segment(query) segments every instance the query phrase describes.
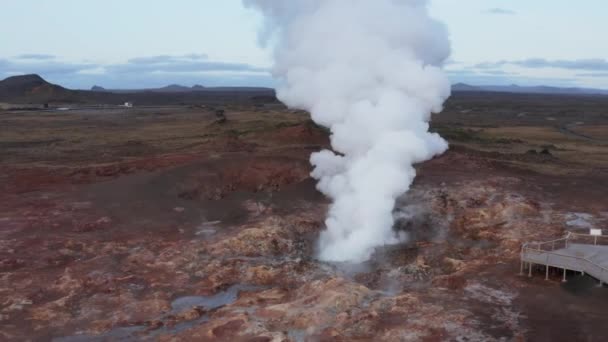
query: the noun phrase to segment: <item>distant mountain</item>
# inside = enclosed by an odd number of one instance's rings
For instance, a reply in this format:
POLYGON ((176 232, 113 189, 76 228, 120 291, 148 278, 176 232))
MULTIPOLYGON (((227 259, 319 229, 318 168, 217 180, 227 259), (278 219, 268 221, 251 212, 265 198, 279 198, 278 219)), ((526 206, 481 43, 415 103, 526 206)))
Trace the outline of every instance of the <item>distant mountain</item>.
POLYGON ((39 76, 34 74, 13 76, 0 81, 0 102, 38 103, 45 103, 52 99, 63 99, 68 98, 73 95, 73 91, 67 89, 57 85, 49 83, 39 76))
POLYGON ((148 91, 161 92, 186 92, 193 91, 193 89, 189 87, 179 85, 175 84, 172 84, 165 87, 160 88, 156 89, 148 89, 148 91))
POLYGON ((10 77, 0 81, 0 103, 18 105, 14 108, 26 108, 21 105, 66 104, 106 104, 117 105, 131 102, 137 105, 173 105, 177 104, 186 105, 214 104, 221 105, 238 102, 259 102, 261 98, 266 102, 276 102, 275 91, 270 88, 248 87, 223 87, 209 88, 199 85, 188 87, 174 84, 163 88, 134 90, 118 90, 106 89, 97 85, 88 90, 71 90, 48 82, 38 75, 22 75, 10 77))
POLYGON ((608 95, 608 90, 588 88, 577 88, 575 87, 565 88, 546 86, 524 86, 512 85, 502 86, 498 85, 480 86, 474 86, 462 83, 458 83, 453 85, 452 86, 452 90, 456 92, 502 92, 507 93, 530 94, 553 94, 576 95, 608 95))
POLYGON ((452 85, 452 90, 455 91, 481 91, 481 89, 475 86, 470 85, 463 83, 457 83, 452 85))
POLYGON ((206 87, 198 84, 191 87, 184 86, 176 84, 172 84, 167 86, 159 88, 128 89, 106 89, 103 91, 120 94, 131 93, 153 92, 156 93, 177 93, 198 92, 207 91, 205 92, 218 91, 271 91, 274 89, 262 87, 206 87))
MULTIPOLYGON (((12 76, 0 81, 0 102, 12 104, 66 104, 70 103, 79 104, 112 104, 116 105, 131 102, 140 105, 198 104, 203 103, 209 104, 211 103, 224 104, 228 101, 251 101, 276 102, 276 95, 274 89, 259 87, 205 87, 201 85, 190 87, 174 84, 162 88, 142 89, 107 89, 97 85, 88 90, 71 90, 48 82, 38 75, 30 74, 31 75, 12 76)), ((608 90, 581 88, 563 88, 543 86, 531 87, 521 87, 516 85, 502 86, 475 86, 462 83, 452 85, 453 92, 496 92, 524 94, 603 95, 608 95, 608 90)))

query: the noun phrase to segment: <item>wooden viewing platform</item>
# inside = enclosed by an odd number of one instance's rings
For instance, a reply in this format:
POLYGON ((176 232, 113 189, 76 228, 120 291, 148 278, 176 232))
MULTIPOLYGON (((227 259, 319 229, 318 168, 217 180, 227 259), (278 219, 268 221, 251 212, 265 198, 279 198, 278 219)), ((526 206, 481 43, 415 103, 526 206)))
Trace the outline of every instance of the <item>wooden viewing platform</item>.
MULTIPOLYGON (((570 232, 563 238, 545 242, 532 242, 526 243, 522 246, 521 255, 521 263, 520 274, 523 275, 526 265, 528 270, 528 276, 532 276, 532 266, 535 264, 545 266, 545 276, 548 280, 550 267, 558 268, 563 270, 563 281, 566 281, 566 274, 567 270, 579 272, 583 274, 587 274, 599 280, 600 284, 608 283, 608 236, 599 235, 583 234, 570 232)), ((596 233, 601 232, 601 230, 595 230, 596 233)))

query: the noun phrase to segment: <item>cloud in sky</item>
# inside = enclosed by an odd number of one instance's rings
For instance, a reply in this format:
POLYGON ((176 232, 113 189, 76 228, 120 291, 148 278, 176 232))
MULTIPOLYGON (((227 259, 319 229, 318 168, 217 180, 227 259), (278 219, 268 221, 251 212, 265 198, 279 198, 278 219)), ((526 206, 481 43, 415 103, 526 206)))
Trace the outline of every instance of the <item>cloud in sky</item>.
POLYGON ((0 75, 32 73, 48 75, 62 75, 76 73, 81 70, 93 68, 96 64, 84 63, 79 63, 63 62, 47 58, 21 58, 17 59, 0 59, 0 75))
POLYGON ((180 73, 189 72, 219 71, 232 72, 267 72, 270 70, 243 63, 234 63, 208 60, 205 55, 200 55, 193 54, 182 56, 172 56, 166 55, 146 57, 142 57, 130 59, 127 63, 104 66, 104 68, 110 72, 132 73, 135 72, 139 73, 144 72, 162 72, 169 73, 176 72, 180 73))
POLYGON ((18 56, 16 56, 16 59, 25 60, 51 60, 56 58, 56 56, 47 54, 22 54, 18 56))
POLYGON ((453 83, 457 83, 459 82, 474 85, 483 85, 487 86, 492 85, 509 85, 516 84, 522 86, 531 86, 548 85, 560 87, 571 87, 582 86, 575 77, 556 77, 552 78, 526 75, 524 74, 504 72, 493 72, 479 71, 468 69, 462 69, 460 70, 447 70, 448 76, 453 83))
POLYGON ((189 54, 181 56, 164 55, 152 56, 133 58, 128 60, 128 64, 153 64, 174 63, 186 60, 205 60, 209 57, 205 54, 196 54, 192 53, 194 54, 189 54))
MULTIPOLYGON (((0 79, 17 74, 36 73, 52 82, 72 88, 87 89, 94 85, 98 85, 108 88, 148 88, 165 86, 176 83, 188 86, 199 84, 210 86, 264 86, 273 87, 275 83, 268 69, 250 64, 211 60, 206 54, 197 54, 144 56, 130 59, 123 63, 105 64, 86 62, 70 62, 54 56, 42 54, 31 54, 8 58, 0 58, 0 79)), ((579 82, 583 86, 590 84, 608 88, 608 84, 604 85, 601 80, 608 79, 608 59, 551 60, 539 58, 517 60, 503 60, 472 65, 457 61, 452 61, 447 65, 448 73, 453 82, 462 82, 474 84, 505 84, 571 86, 579 82)))
POLYGON ((595 73, 584 73, 578 74, 575 76, 582 77, 589 77, 604 78, 608 78, 608 72, 597 72, 595 73))
POLYGON ((505 71, 503 70, 498 69, 496 70, 482 70, 482 73, 492 75, 517 75, 517 73, 505 71))
POLYGON ((541 58, 532 58, 528 59, 507 61, 509 60, 504 60, 496 62, 486 62, 475 65, 475 68, 480 69, 494 69, 502 67, 506 65, 513 65, 525 68, 553 68, 573 70, 602 71, 608 71, 608 60, 604 59, 588 59, 566 60, 549 60, 541 58))
POLYGON ((66 62, 49 55, 37 54, 29 54, 10 59, 0 59, 0 79, 16 74, 37 73, 53 82, 75 88, 88 88, 95 84, 117 88, 136 88, 162 86, 173 83, 181 83, 185 85, 202 84, 210 86, 218 86, 235 85, 242 86, 273 85, 268 69, 244 63, 235 63, 209 60, 207 55, 201 54, 145 56, 131 59, 124 63, 106 64, 66 62))
POLYGON ((496 15, 515 15, 518 13, 512 10, 501 8, 492 8, 485 11, 484 12, 484 13, 496 15))
POLYGON ((495 84, 541 85, 565 87, 580 87, 608 89, 608 60, 599 58, 577 59, 559 59, 530 58, 517 60, 501 60, 449 68, 449 72, 452 79, 461 82, 484 85, 495 84))

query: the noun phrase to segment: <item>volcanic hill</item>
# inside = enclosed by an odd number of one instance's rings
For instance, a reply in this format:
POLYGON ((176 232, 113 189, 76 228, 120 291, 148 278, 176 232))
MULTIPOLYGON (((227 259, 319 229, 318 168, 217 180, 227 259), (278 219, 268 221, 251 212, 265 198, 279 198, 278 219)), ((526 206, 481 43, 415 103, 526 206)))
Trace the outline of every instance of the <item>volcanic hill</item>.
POLYGON ((66 99, 74 95, 74 92, 58 85, 52 84, 48 82, 38 75, 33 74, 18 76, 13 76, 0 81, 0 101, 24 103, 42 103, 54 99, 66 99))

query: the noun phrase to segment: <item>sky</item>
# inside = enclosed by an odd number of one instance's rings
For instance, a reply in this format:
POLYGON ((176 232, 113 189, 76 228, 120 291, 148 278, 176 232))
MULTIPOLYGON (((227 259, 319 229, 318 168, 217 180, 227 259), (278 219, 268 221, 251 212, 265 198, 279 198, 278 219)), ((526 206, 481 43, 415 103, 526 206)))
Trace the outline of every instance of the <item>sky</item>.
MULTIPOLYGON (((151 88, 171 84, 217 86, 274 86, 270 71, 273 53, 258 46, 257 33, 263 20, 258 13, 244 7, 239 0, 0 0, 0 78, 27 73, 38 73, 51 82, 78 89, 87 89, 95 85, 107 88, 151 88)), ((477 85, 539 85, 588 87, 608 89, 608 44, 605 35, 608 31, 608 0, 591 0, 431 0, 430 10, 432 15, 448 27, 452 44, 452 55, 445 68, 453 83, 462 82, 477 85)))

